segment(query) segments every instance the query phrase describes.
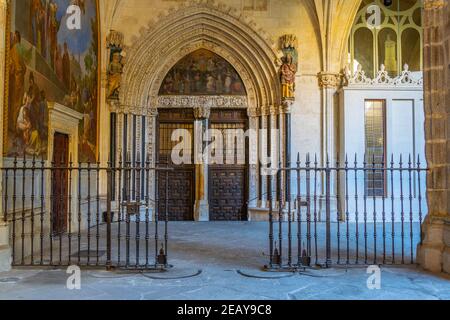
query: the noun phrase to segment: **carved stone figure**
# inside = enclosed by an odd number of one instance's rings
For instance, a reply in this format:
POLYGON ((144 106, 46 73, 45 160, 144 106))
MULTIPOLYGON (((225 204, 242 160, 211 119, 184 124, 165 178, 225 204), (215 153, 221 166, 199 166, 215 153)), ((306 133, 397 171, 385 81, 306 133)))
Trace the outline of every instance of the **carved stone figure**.
POLYGON ((107 72, 108 80, 107 95, 109 99, 117 99, 119 95, 120 86, 123 70, 122 56, 119 52, 115 52, 112 56, 112 60, 109 65, 107 72))
POLYGON ((282 100, 295 100, 295 84, 296 76, 298 68, 298 51, 297 53, 298 42, 296 36, 291 34, 287 34, 280 38, 280 46, 284 54, 282 61, 282 65, 280 71, 280 78, 282 90, 282 100))
POLYGON ((283 58, 283 63, 281 67, 281 76, 282 94, 282 98, 287 99, 291 99, 295 98, 295 79, 297 71, 297 67, 295 63, 293 63, 293 57, 289 54, 283 58))

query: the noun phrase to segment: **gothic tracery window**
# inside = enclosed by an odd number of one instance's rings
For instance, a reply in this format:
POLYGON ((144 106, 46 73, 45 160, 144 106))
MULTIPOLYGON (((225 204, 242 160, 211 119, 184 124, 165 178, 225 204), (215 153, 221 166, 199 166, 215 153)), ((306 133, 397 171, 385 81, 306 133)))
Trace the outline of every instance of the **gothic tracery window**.
POLYGON ((403 68, 403 64, 408 64, 410 70, 414 72, 421 71, 423 66, 422 23, 422 18, 423 0, 394 0, 391 6, 387 7, 383 4, 383 0, 363 0, 355 20, 351 33, 349 43, 349 63, 354 72, 360 63, 363 69, 369 77, 373 77, 383 63, 391 76, 397 76, 403 68))

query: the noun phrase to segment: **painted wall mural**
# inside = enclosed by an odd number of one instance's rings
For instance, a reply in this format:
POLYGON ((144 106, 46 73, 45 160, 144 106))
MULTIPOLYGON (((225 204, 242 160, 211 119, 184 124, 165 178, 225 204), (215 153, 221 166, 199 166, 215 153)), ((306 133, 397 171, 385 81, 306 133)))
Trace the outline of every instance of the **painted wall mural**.
POLYGON ((96 0, 12 0, 10 10, 10 23, 9 80, 7 115, 5 156, 35 155, 39 157, 47 155, 48 133, 48 102, 57 102, 83 114, 83 119, 80 124, 79 151, 79 161, 95 161, 97 145, 98 76, 98 9, 96 0), (66 23, 69 16, 65 13, 70 5, 78 5, 81 10, 81 29, 69 30, 66 23))
POLYGON ((186 56, 171 69, 164 80, 160 91, 160 95, 246 95, 245 87, 241 78, 231 64, 221 57, 214 53, 204 49, 200 49, 186 56))

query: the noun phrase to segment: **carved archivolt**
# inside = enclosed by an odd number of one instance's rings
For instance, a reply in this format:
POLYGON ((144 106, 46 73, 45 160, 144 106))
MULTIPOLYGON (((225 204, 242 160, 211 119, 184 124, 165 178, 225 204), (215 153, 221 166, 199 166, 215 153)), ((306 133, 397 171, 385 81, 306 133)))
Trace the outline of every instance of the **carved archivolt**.
POLYGON ((185 56, 201 48, 209 50, 219 55, 228 61, 236 70, 242 78, 248 95, 246 105, 251 108, 260 108, 266 105, 279 105, 281 100, 278 73, 282 54, 276 48, 276 43, 267 39, 261 30, 255 31, 255 26, 251 21, 247 21, 226 5, 213 3, 212 1, 195 1, 180 5, 178 9, 169 10, 168 14, 159 18, 158 22, 141 32, 141 35, 128 50, 127 61, 122 79, 122 85, 120 103, 123 108, 145 113, 144 109, 154 109, 159 106, 158 93, 165 76, 176 63, 185 56))

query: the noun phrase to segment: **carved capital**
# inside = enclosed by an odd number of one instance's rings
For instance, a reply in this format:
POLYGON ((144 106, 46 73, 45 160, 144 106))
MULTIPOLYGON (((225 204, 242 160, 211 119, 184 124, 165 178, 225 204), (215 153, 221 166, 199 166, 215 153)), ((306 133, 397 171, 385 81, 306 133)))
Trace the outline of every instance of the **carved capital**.
POLYGON ((270 114, 270 106, 262 106, 260 110, 260 116, 269 116, 270 114))
POLYGON ((194 115, 195 119, 200 120, 209 119, 211 111, 212 110, 208 107, 196 107, 192 110, 194 110, 194 115))
POLYGON ((115 113, 123 113, 123 111, 122 109, 119 101, 115 99, 107 99, 107 104, 108 102, 110 112, 115 113))
POLYGON ((432 10, 441 9, 446 5, 446 1, 444 0, 425 0, 424 3, 424 9, 427 10, 432 10))
POLYGON ((276 115, 278 114, 279 110, 278 106, 274 105, 271 105, 270 108, 270 115, 276 115))
POLYGON ((151 117, 157 117, 158 115, 159 114, 157 109, 155 108, 146 108, 146 114, 144 115, 151 117))
POLYGON ((320 72, 318 75, 319 82, 319 86, 322 88, 326 89, 331 88, 336 88, 340 85, 341 81, 341 77, 339 73, 320 72))
POLYGON ((261 114, 259 113, 257 108, 255 108, 251 107, 253 108, 248 108, 247 115, 248 113, 248 117, 252 118, 257 117, 261 114))
POLYGON ((284 99, 282 102, 282 103, 279 108, 279 113, 282 114, 290 114, 292 110, 292 107, 294 103, 294 100, 290 99, 284 99))

